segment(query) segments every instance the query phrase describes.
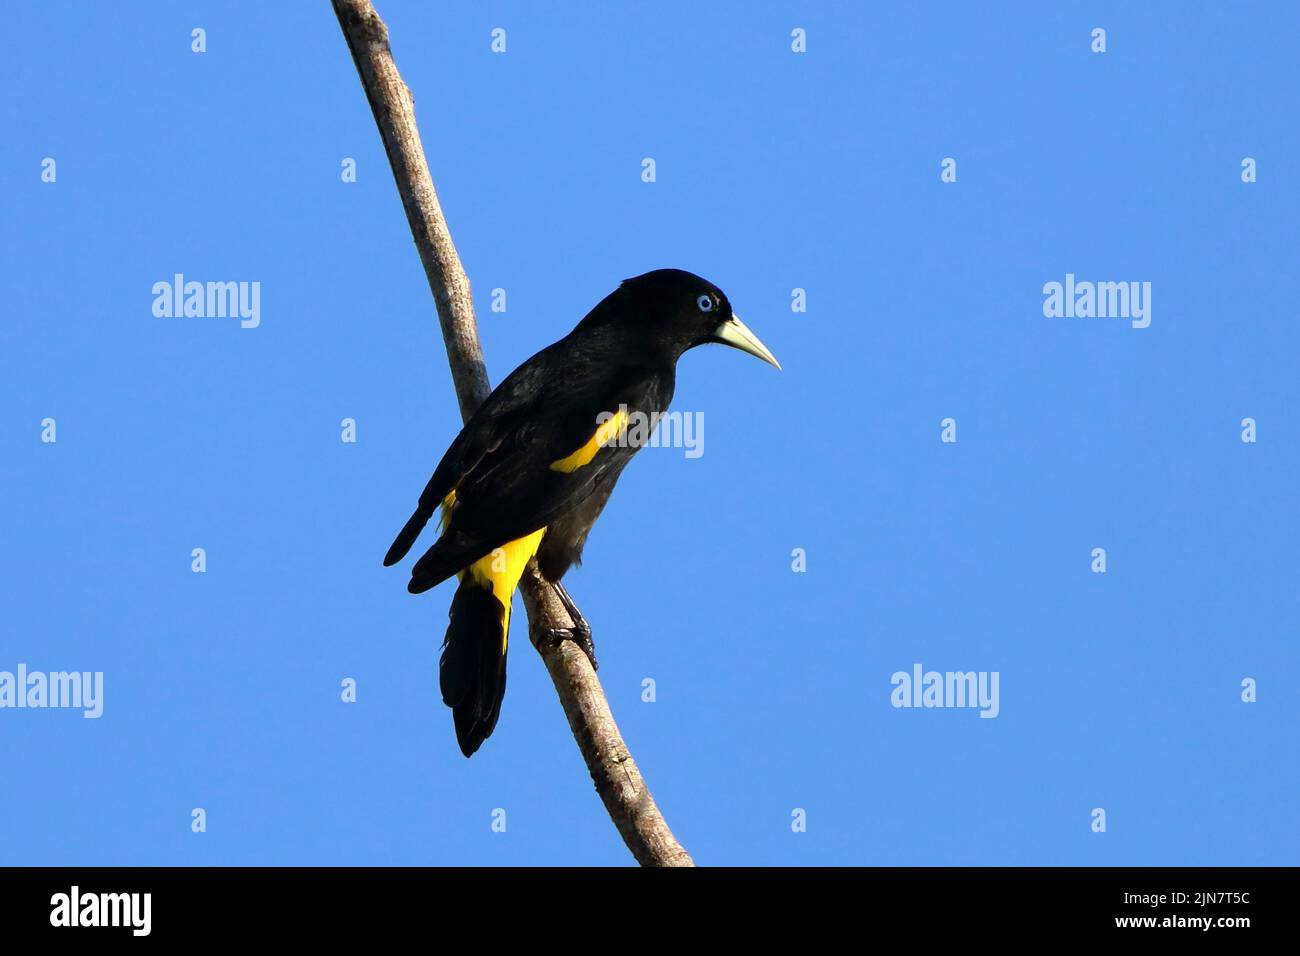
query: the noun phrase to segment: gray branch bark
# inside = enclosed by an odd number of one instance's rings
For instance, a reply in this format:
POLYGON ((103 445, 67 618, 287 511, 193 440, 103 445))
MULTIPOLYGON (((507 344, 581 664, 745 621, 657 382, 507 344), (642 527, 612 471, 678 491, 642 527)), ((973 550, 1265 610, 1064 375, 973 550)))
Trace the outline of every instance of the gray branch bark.
MULTIPOLYGON (((335 11, 380 132, 435 303, 462 417, 466 420, 491 391, 478 335, 470 288, 439 203, 416 124, 412 97, 396 68, 389 44, 387 28, 368 0, 332 0, 335 11)), ((547 630, 571 628, 573 624, 553 590, 540 576, 533 562, 519 584, 529 622, 530 639, 541 655, 597 790, 613 822, 637 861, 645 866, 691 866, 694 862, 669 829, 621 736, 596 675, 584 653, 571 640, 555 644, 538 640, 547 630)))

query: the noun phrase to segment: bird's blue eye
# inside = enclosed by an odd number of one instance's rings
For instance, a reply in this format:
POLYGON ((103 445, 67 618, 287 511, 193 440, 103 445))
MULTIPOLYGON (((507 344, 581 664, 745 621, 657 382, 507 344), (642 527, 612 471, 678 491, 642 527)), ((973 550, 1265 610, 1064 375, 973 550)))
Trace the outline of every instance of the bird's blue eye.
POLYGON ((703 312, 709 312, 713 310, 714 306, 714 302, 711 296, 706 294, 700 296, 697 300, 698 308, 703 312))

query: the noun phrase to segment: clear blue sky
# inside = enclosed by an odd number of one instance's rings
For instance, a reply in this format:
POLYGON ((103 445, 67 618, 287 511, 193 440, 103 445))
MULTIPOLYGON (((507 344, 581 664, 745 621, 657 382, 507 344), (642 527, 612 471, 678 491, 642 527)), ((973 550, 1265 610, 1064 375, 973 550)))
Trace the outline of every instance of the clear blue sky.
MULTIPOLYGON (((786 366, 783 374, 737 352, 704 348, 681 361, 675 408, 705 413, 705 455, 651 448, 632 462, 568 585, 594 625, 606 691, 628 741, 677 834, 702 864, 1272 864, 1297 863, 1298 563, 1297 244, 1296 8, 1289 4, 895 4, 432 4, 384 0, 399 67, 413 92, 436 183, 472 283, 493 380, 560 336, 624 277, 671 265, 712 278, 786 366), (891 707, 893 672, 923 668, 999 672, 1001 713, 891 707), (1153 322, 1043 316, 1044 283, 1077 279, 1151 282, 1153 322), (491 28, 507 30, 507 53, 489 51, 491 28), (807 29, 807 54, 790 51, 792 28, 807 29), (1107 29, 1107 53, 1090 52, 1092 28, 1107 29), (957 183, 939 181, 944 157, 957 159, 957 183), (494 287, 507 290, 507 313, 489 311, 494 287), (642 158, 657 160, 657 183, 641 182, 642 158), (1258 182, 1242 183, 1242 158, 1257 160, 1258 182), (945 417, 957 420, 957 443, 939 441, 945 417), (807 313, 791 311, 793 288, 807 289, 807 313), (1244 417, 1257 420, 1258 442, 1241 442, 1244 417), (1107 573, 1090 571, 1095 547, 1107 549, 1107 573)), ((451 586, 414 598, 380 559, 459 422, 431 299, 366 101, 326 3, 20 4, 4 37, 0 358, 1 669, 104 671, 104 713, 0 709, 0 862, 31 864, 623 864, 631 862, 592 789, 544 669, 517 627, 501 724, 472 761, 460 757, 435 676, 451 586), (152 285, 180 273, 191 279, 261 283, 260 327, 242 330, 236 318, 154 318, 152 285), (207 810, 207 833, 190 832, 193 807, 207 810), (356 419, 357 443, 340 441, 341 419, 356 419), (345 677, 358 681, 357 703, 339 701, 345 677), (194 547, 207 549, 207 573, 191 573, 194 547), (192 28, 206 29, 207 52, 191 52, 192 28), (56 419, 57 443, 41 442, 42 419, 56 419), (357 182, 340 181, 343 158, 356 159, 357 182)))

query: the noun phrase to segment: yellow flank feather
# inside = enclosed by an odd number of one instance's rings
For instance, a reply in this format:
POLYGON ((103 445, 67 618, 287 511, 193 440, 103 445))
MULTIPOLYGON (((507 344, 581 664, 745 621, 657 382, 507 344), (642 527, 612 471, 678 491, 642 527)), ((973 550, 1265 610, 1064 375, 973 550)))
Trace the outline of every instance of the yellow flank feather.
MULTIPOLYGON (((513 594, 528 562, 536 553, 547 528, 543 527, 523 537, 509 542, 475 562, 457 574, 461 581, 468 570, 474 581, 489 587, 503 608, 501 625, 502 643, 502 655, 506 653, 513 594)), ((443 501, 442 527, 445 531, 456 502, 454 489, 443 501)))
POLYGON ((572 472, 590 463, 600 449, 620 434, 627 422, 626 412, 621 407, 612 417, 599 425, 590 439, 582 446, 568 456, 553 462, 549 466, 551 470, 568 473, 572 472))

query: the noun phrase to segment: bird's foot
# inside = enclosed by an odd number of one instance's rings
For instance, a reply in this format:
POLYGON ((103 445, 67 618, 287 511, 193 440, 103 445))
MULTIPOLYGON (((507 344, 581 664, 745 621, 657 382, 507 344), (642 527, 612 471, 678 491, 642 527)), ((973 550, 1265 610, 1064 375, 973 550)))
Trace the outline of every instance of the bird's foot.
POLYGON ((589 660, 594 670, 599 670, 591 630, 584 620, 571 628, 550 628, 545 630, 542 636, 544 641, 551 646, 557 646, 565 640, 573 641, 589 660))
POLYGON ((572 629, 552 629, 548 633, 549 639, 555 643, 566 639, 574 641, 588 658, 594 671, 598 668, 591 628, 565 587, 557 581, 551 584, 554 591, 573 623, 572 629))

